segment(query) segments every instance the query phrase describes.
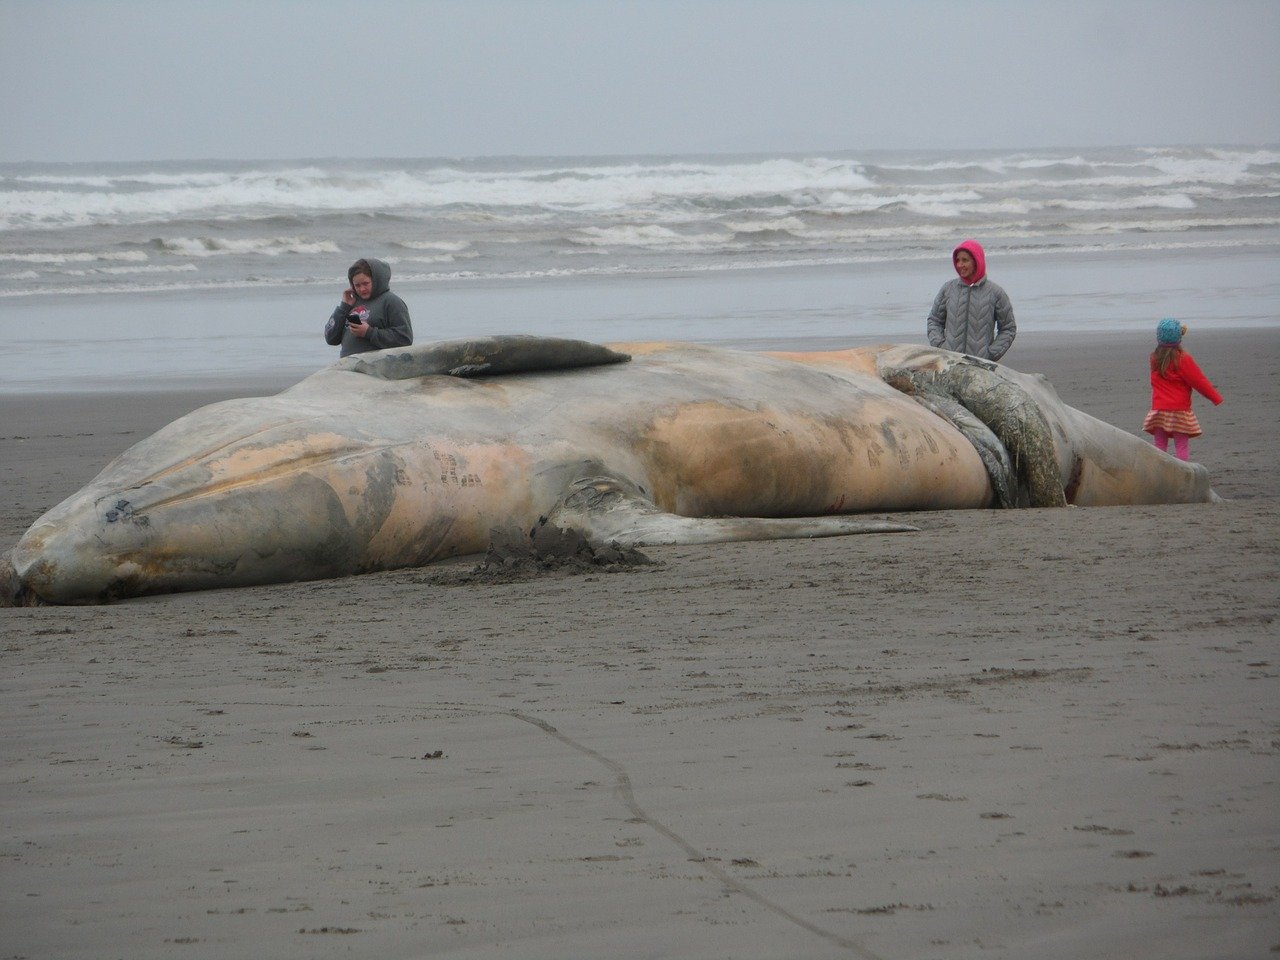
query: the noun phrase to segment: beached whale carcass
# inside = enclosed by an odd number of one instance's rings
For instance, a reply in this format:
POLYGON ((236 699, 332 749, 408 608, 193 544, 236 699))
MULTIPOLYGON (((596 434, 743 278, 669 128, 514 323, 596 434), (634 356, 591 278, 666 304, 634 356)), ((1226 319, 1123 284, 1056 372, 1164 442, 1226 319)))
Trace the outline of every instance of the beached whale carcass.
POLYGON ((0 565, 0 583, 6 602, 94 602, 150 593, 322 578, 423 564, 485 550, 493 530, 532 532, 542 524, 578 529, 591 539, 629 544, 705 542, 911 529, 847 515, 870 512, 1034 505, 1188 502, 1212 499, 1206 472, 1062 403, 1045 380, 945 351, 899 346, 816 353, 754 353, 678 343, 603 346, 548 338, 498 337, 423 345, 345 359, 274 397, 231 400, 199 409, 130 448, 80 491, 36 521, 0 565))

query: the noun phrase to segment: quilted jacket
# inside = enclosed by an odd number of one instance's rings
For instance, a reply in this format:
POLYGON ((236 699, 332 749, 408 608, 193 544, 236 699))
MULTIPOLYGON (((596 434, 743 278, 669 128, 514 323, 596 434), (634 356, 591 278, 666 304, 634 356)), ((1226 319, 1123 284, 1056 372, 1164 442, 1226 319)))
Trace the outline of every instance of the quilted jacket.
POLYGON ((981 247, 975 241, 966 241, 953 250, 953 259, 960 250, 967 250, 974 258, 977 266, 975 283, 967 284, 958 277, 945 283, 936 297, 927 322, 928 339, 931 345, 998 362, 1011 346, 1016 334, 1016 324, 1010 299, 1002 288, 985 277, 985 257, 981 247))

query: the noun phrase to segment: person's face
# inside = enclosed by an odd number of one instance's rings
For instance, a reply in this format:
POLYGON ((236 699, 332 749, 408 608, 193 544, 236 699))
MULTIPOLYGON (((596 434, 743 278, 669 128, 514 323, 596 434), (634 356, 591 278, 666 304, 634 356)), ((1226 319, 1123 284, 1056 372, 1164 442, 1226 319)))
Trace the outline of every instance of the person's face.
POLYGON ((976 263, 972 255, 967 250, 961 250, 955 255, 954 262, 957 272, 961 279, 967 281, 971 279, 976 270, 976 263))
POLYGON ((352 286, 357 296, 363 299, 368 299, 372 291, 373 283, 371 276, 363 274, 356 274, 352 280, 352 286))

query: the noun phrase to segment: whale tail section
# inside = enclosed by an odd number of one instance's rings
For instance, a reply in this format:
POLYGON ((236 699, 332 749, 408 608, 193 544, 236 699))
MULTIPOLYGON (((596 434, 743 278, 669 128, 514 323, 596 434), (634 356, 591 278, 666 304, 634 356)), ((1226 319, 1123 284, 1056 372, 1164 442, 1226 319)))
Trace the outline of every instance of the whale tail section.
POLYGON ((1150 443, 1065 404, 1044 377, 1019 373, 978 358, 920 347, 890 346, 877 352, 874 368, 881 379, 955 426, 974 446, 985 466, 998 502, 1003 507, 1035 507, 1217 502, 1204 466, 1180 461, 1156 450, 1150 443))
POLYGON ((1061 471, 1051 428, 1036 400, 1016 383, 998 373, 995 364, 965 356, 945 365, 883 366, 878 372, 889 385, 911 396, 928 409, 954 425, 971 442, 985 466, 1000 507, 1062 507, 1068 502, 1060 477, 1061 471))
POLYGON ((679 516, 662 511, 630 484, 611 477, 594 477, 578 480, 530 534, 536 537, 541 527, 580 531, 590 542, 615 543, 628 547, 665 544, 682 545, 756 540, 813 538, 875 533, 915 532, 920 529, 910 524, 846 516, 779 518, 740 517, 696 518, 679 516))

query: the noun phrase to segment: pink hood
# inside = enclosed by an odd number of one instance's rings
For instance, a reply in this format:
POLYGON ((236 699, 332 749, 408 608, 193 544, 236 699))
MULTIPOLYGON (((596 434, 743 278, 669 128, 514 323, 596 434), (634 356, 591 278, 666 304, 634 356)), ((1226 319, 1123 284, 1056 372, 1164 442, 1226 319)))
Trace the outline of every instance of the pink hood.
POLYGON ((986 276, 985 254, 980 244, 976 240, 968 239, 960 243, 953 251, 952 258, 954 267, 956 254, 962 250, 969 252, 974 259, 976 267, 975 273, 969 281, 964 281, 971 286, 981 281, 986 276))

